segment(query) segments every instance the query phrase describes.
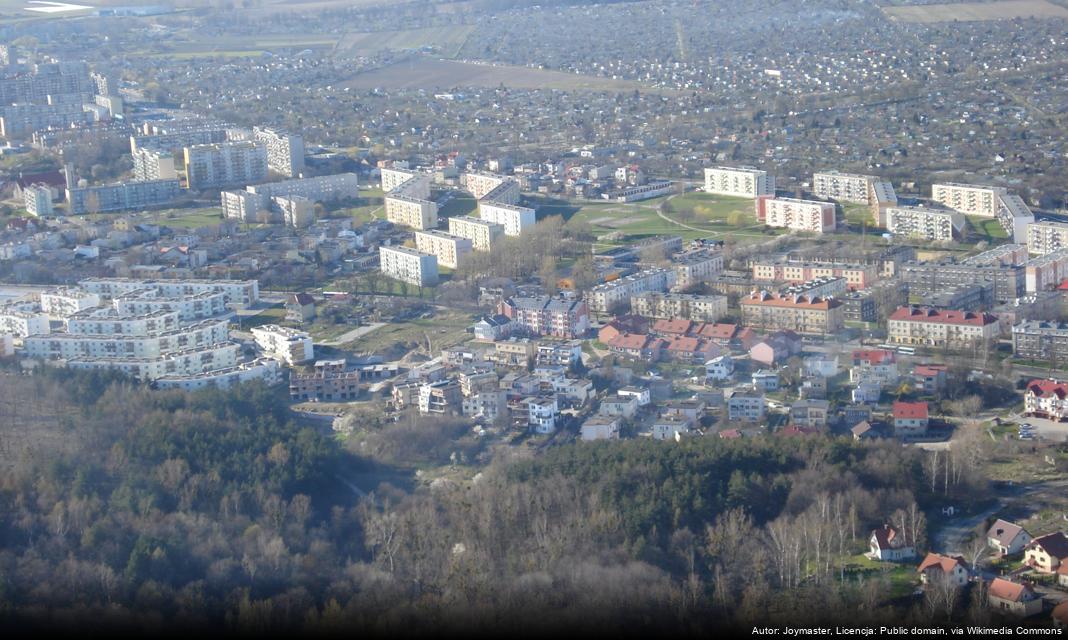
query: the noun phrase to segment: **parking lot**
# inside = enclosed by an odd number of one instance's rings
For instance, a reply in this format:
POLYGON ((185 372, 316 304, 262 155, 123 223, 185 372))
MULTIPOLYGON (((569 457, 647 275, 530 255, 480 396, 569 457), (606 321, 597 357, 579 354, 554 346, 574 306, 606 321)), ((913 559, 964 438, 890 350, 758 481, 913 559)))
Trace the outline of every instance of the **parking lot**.
POLYGON ((1064 442, 1068 441, 1068 422, 1059 422, 1037 417, 1030 417, 1022 416, 1015 416, 1013 420, 1021 424, 1030 424, 1033 428, 1033 433, 1036 439, 1057 442, 1064 442))

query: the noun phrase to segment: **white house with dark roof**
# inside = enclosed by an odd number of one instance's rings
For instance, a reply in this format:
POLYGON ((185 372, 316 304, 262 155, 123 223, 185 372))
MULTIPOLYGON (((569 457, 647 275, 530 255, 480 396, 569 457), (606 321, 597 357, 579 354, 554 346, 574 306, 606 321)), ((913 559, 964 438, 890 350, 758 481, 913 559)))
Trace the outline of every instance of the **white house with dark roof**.
POLYGON ((999 518, 990 528, 987 534, 988 546, 996 550, 999 554, 1006 556, 1021 553, 1032 540, 1032 536, 1020 526, 999 518))

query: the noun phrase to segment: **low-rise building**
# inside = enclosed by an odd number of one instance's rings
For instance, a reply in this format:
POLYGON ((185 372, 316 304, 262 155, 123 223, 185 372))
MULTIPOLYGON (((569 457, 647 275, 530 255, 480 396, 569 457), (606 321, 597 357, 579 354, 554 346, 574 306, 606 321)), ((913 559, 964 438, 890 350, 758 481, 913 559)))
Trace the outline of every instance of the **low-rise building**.
POLYGON ((580 434, 583 441, 609 440, 616 440, 620 438, 621 421, 619 418, 605 415, 593 415, 586 419, 581 426, 580 434))
POLYGON ((1042 598, 1033 589, 1030 585, 995 576, 987 590, 988 602, 991 610, 1020 617, 1027 617, 1041 612, 1043 608, 1042 598))
POLYGON ((653 267, 612 281, 603 283, 592 288, 587 294, 586 299, 590 311, 605 313, 628 307, 633 297, 646 292, 665 292, 676 284, 676 275, 675 270, 653 267))
POLYGON ((728 412, 728 419, 732 421, 748 421, 753 422, 761 420, 764 416, 765 410, 765 404, 764 393, 752 387, 737 387, 725 393, 728 412))
POLYGON ((987 532, 987 546, 995 550, 1002 556, 1010 556, 1023 552, 1025 548, 1032 540, 1032 536, 1022 527, 1016 524, 1002 519, 997 519, 987 532))
POLYGON ((677 318, 701 322, 716 322, 727 314, 727 297, 719 295, 702 295, 648 291, 631 297, 631 310, 635 315, 654 318, 677 318))
POLYGON ((888 342, 896 344, 921 345, 959 349, 972 348, 991 344, 999 333, 999 324, 997 318, 989 314, 976 312, 948 310, 924 309, 913 307, 901 307, 888 317, 888 342))
POLYGON ((895 435, 902 437, 909 437, 926 436, 929 424, 928 402, 914 402, 894 401, 892 408, 893 424, 895 435))
POLYGON ((844 318, 841 303, 832 298, 809 297, 802 295, 782 296, 764 291, 756 291, 739 301, 742 313, 742 323, 750 327, 774 330, 789 330, 801 333, 827 334, 839 331, 844 325, 844 318))

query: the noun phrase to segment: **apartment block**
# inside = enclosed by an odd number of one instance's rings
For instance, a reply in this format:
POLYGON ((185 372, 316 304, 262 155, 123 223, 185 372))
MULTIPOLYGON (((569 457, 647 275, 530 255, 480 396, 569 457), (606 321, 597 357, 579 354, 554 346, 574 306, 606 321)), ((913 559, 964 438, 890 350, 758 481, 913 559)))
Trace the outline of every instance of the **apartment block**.
POLYGON ((431 286, 437 284, 439 276, 437 258, 433 255, 398 246, 381 246, 380 251, 380 268, 383 274, 389 277, 418 286, 431 286))
POLYGON ((316 202, 332 202, 359 197, 358 175, 354 173, 341 173, 330 175, 291 179, 261 184, 248 185, 245 190, 260 197, 264 206, 270 198, 281 197, 303 197, 316 202))
POLYGON ((1013 241, 1017 243, 1027 243, 1029 225, 1035 222, 1033 213, 1020 197, 1014 194, 1000 193, 998 210, 996 216, 999 223, 1013 241))
POLYGON ((41 311, 51 316, 61 318, 68 317, 82 311, 99 307, 102 302, 98 294, 74 288, 60 288, 46 291, 41 293, 40 298, 41 311))
POLYGON ((69 316, 65 319, 67 333, 79 335, 119 335, 142 336, 160 332, 172 331, 180 328, 182 320, 178 311, 158 310, 142 314, 121 314, 117 309, 110 307, 88 309, 69 316))
POLYGON ((463 181, 465 189, 471 193, 476 200, 482 200, 493 193, 494 197, 490 200, 507 204, 517 204, 519 200, 519 184, 512 178, 508 176, 482 172, 469 172, 464 174, 463 181), (492 193, 503 185, 509 185, 504 192, 492 193))
POLYGON ((430 200, 430 177, 424 174, 383 168, 383 190, 389 184, 393 187, 386 191, 385 201, 386 217, 390 222, 423 230, 435 228, 438 223, 438 205, 430 200), (408 175, 407 179, 397 184, 393 183, 403 175, 408 175), (387 182, 387 174, 390 178, 387 182))
POLYGON ((864 289, 873 285, 879 278, 878 268, 874 265, 850 264, 844 263, 790 262, 757 260, 752 263, 752 276, 754 281, 763 281, 801 283, 828 277, 843 277, 851 289, 864 289))
POLYGON ((723 256, 721 252, 700 250, 689 252, 672 258, 672 267, 676 273, 676 282, 673 286, 677 289, 683 290, 709 280, 723 272, 724 264, 723 256))
POLYGON ((1032 254, 1043 255, 1068 247, 1068 223, 1048 220, 1044 220, 1027 225, 1026 240, 1027 250, 1032 254))
POLYGON ((281 220, 284 225, 295 228, 305 228, 311 225, 315 220, 314 202, 302 196, 277 196, 271 199, 281 215, 281 220))
POLYGON ((497 312, 512 320, 517 330, 533 335, 544 335, 569 339, 583 337, 590 327, 587 303, 580 300, 569 299, 562 297, 536 296, 534 297, 511 297, 499 303, 497 312))
POLYGON ((590 311, 605 313, 629 306, 631 297, 647 292, 665 292, 676 284, 676 272, 672 269, 654 267, 611 281, 603 283, 594 287, 588 292, 586 298, 590 311))
POLYGON ((49 334, 50 330, 50 320, 48 316, 28 305, 9 304, 0 307, 0 334, 9 334, 19 339, 31 335, 49 334))
POLYGON ((534 209, 496 201, 480 201, 478 205, 481 219, 485 221, 503 226, 505 236, 519 236, 526 229, 533 227, 536 222, 536 213, 534 209))
POLYGON ((137 181, 169 180, 176 180, 178 176, 175 166, 173 153, 169 150, 156 147, 139 147, 132 153, 133 163, 133 172, 137 181))
POLYGON ((781 296, 790 296, 803 295, 810 298, 815 297, 825 298, 841 296, 848 291, 848 282, 844 277, 836 276, 826 276, 786 287, 779 292, 781 296))
POLYGON ((180 389, 188 391, 209 387, 213 387, 225 389, 240 383, 256 380, 260 380, 267 384, 276 384, 280 377, 279 362, 271 358, 258 358, 251 361, 237 364, 233 366, 198 373, 178 374, 168 374, 153 381, 157 389, 180 389))
POLYGON ((704 168, 705 184, 705 192, 713 194, 737 197, 754 198, 763 195, 775 196, 775 176, 769 176, 766 171, 750 167, 719 167, 704 168))
POLYGON ((1025 295, 1025 269, 1021 266, 1008 264, 1004 265, 981 265, 960 263, 948 261, 903 264, 901 268, 901 278, 908 286, 911 294, 920 295, 928 295, 964 285, 986 282, 990 284, 992 300, 987 303, 1010 301, 1025 295))
POLYGON ((305 332, 275 325, 264 325, 252 328, 251 332, 258 347, 268 356, 290 365, 300 364, 314 359, 314 350, 311 337, 305 332))
POLYGON ((158 280, 146 280, 130 278, 89 278, 79 281, 79 287, 89 292, 114 299, 133 293, 151 289, 157 296, 176 298, 204 293, 220 293, 225 304, 237 307, 245 307, 259 301, 258 280, 192 279, 158 280))
POLYGON ((768 226, 786 228, 796 231, 818 233, 833 231, 836 225, 835 212, 835 207, 833 203, 789 198, 768 198, 758 200, 758 217, 764 221, 768 226))
POLYGON ((158 289, 147 287, 143 289, 134 290, 118 295, 112 299, 113 308, 121 315, 146 315, 158 312, 178 312, 180 320, 187 321, 206 318, 226 313, 227 309, 226 295, 220 291, 201 291, 189 294, 173 295, 161 294, 158 289))
POLYGON ((843 202, 847 202, 859 204, 870 204, 871 198, 870 192, 872 183, 880 181, 877 177, 866 175, 843 173, 836 171, 827 171, 813 174, 812 193, 818 197, 843 202))
POLYGON ((235 343, 226 342, 202 347, 195 347, 154 358, 107 356, 73 359, 66 362, 67 366, 73 369, 101 369, 116 370, 143 381, 153 381, 169 376, 188 376, 237 367, 239 346, 235 343))
POLYGON ((273 171, 288 177, 297 177, 303 172, 305 164, 305 148, 302 136, 284 130, 264 127, 254 127, 252 136, 254 140, 266 147, 268 167, 273 171))
POLYGON ((1055 288, 1068 277, 1068 248, 1062 248, 1027 261, 1024 266, 1026 292, 1031 293, 1049 290, 1055 288))
POLYGON ((634 314, 646 317, 672 319, 682 319, 699 322, 715 322, 726 315, 728 310, 727 297, 720 295, 701 295, 674 293, 646 292, 631 297, 631 310, 634 314))
POLYGON ((178 198, 181 192, 179 181, 175 179, 120 183, 89 187, 67 188, 66 196, 70 213, 75 215, 152 208, 172 203, 178 198))
POLYGON ((28 336, 23 341, 26 357, 44 360, 78 360, 119 357, 124 358, 155 359, 192 348, 205 348, 213 345, 227 342, 230 337, 226 320, 204 320, 190 325, 168 330, 149 333, 145 335, 109 334, 98 335, 86 334, 56 333, 28 336))
POLYGON ((261 197, 254 193, 244 190, 235 191, 221 191, 221 204, 225 217, 229 219, 235 219, 251 223, 266 221, 267 213, 261 197))
POLYGON ((934 346, 932 347, 967 348, 989 344, 998 336, 999 324, 997 318, 989 314, 963 311, 926 309, 914 307, 901 307, 888 317, 888 342, 898 344, 934 346))
POLYGON ((184 155, 188 189, 199 190, 218 188, 229 188, 263 182, 268 178, 267 149, 265 145, 250 141, 234 141, 214 144, 196 145, 184 148, 184 155))
POLYGON ((1004 188, 958 183, 937 183, 932 185, 932 199, 942 205, 965 214, 988 217, 996 217, 1000 206, 1000 197, 1007 192, 1004 188))
POLYGON ((838 300, 800 295, 781 296, 764 291, 756 291, 739 301, 742 314, 742 324, 755 328, 769 330, 790 330, 800 333, 812 333, 821 334, 837 332, 845 325, 842 304, 838 300))
POLYGON ((448 217, 449 234, 470 240, 472 249, 476 251, 490 251, 494 243, 506 233, 504 225, 469 216, 448 217))
POLYGON ((1012 327, 1013 352, 1018 358, 1063 363, 1068 363, 1068 323, 1060 322, 1034 321, 1024 321, 1012 327))
POLYGON ((950 241, 962 237, 965 225, 965 217, 958 211, 899 206, 887 208, 886 213, 886 229, 896 235, 933 241, 950 241))
POLYGON ((53 215, 54 211, 51 187, 46 185, 40 184, 38 185, 32 185, 23 189, 24 206, 27 212, 32 215, 37 217, 53 215))
POLYGON ((415 231, 416 249, 423 253, 434 255, 437 259, 438 265, 456 269, 467 254, 473 250, 472 240, 435 230, 428 231, 415 231))

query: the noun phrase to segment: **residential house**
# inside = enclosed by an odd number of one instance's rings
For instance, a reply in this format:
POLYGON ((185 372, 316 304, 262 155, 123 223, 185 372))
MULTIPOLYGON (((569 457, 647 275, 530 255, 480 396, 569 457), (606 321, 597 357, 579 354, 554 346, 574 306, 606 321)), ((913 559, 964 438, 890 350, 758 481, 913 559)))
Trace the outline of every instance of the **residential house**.
POLYGON ((609 416, 618 416, 624 418, 631 418, 637 413, 639 406, 639 402, 637 397, 633 395, 613 395, 605 398, 600 402, 599 414, 609 416))
POLYGON ((690 418, 680 415, 664 415, 655 420, 652 426, 652 437, 657 440, 661 440, 676 439, 683 434, 689 433, 692 429, 693 422, 690 418))
POLYGON ((927 394, 934 394, 939 392, 945 387, 947 379, 947 366, 943 364, 916 364, 913 370, 913 377, 917 387, 927 394))
POLYGON ((766 339, 757 342, 750 348, 749 353, 752 360, 768 366, 773 366, 783 362, 792 356, 799 354, 802 348, 802 343, 799 336, 791 331, 781 331, 769 335, 766 339))
POLYGON ((837 375, 838 371, 838 357, 821 354, 817 354, 812 356, 804 358, 802 362, 802 368, 806 375, 827 378, 837 375))
POLYGON ((828 378, 816 375, 817 376, 806 376, 802 379, 799 391, 799 395, 801 399, 826 399, 828 391, 828 378))
POLYGON ((535 398, 527 398, 528 416, 528 424, 531 430, 539 434, 548 434, 553 433, 556 429, 556 422, 559 410, 555 396, 551 397, 535 398))
POLYGON ((871 423, 867 421, 861 421, 853 426, 850 430, 853 436, 853 440, 858 440, 873 439, 879 436, 871 423))
POLYGON ((512 322, 510 318, 501 314, 484 315, 480 320, 473 325, 472 331, 476 340, 496 341, 505 338, 509 337, 512 327, 512 322))
POLYGON ((704 401, 691 399, 689 400, 676 400, 666 403, 661 413, 661 416, 677 416, 684 417, 692 421, 697 422, 704 416, 707 406, 704 401))
POLYGON ((880 398, 882 393, 882 388, 877 382, 865 381, 857 384, 851 392, 851 399, 853 403, 870 404, 878 404, 880 398))
POLYGON ((819 428, 821 429, 827 427, 830 402, 826 400, 800 400, 791 405, 790 411, 790 420, 792 424, 807 427, 819 428))
POLYGON ((1028 584, 1016 582, 996 576, 991 582, 987 591, 988 602, 992 610, 1021 617, 1027 617, 1041 612, 1043 608, 1042 599, 1028 584))
POLYGON ((994 549, 1002 556, 1008 556, 1021 553, 1032 540, 1032 536, 1021 526, 998 518, 990 528, 987 534, 988 546, 994 549))
POLYGON ((957 556, 948 556, 935 553, 928 553, 917 569, 924 584, 930 584, 936 580, 948 580, 956 586, 962 587, 968 583, 969 573, 963 557, 957 556))
POLYGON ((316 308, 314 298, 310 295, 306 293, 288 294, 285 307, 286 309, 286 320, 302 324, 314 320, 316 316, 316 308))
POLYGON ((516 366, 525 367, 530 365, 534 360, 537 344, 527 338, 520 338, 512 337, 506 340, 496 341, 495 346, 495 353, 497 364, 505 366, 516 366))
POLYGON ((1055 380, 1033 380, 1028 383, 1024 396, 1025 408, 1025 414, 1031 416, 1037 416, 1059 421, 1068 416, 1068 383, 1055 380))
POLYGON ((728 380, 732 377, 735 367, 733 358, 729 355, 722 355, 706 362, 705 364, 706 376, 706 382, 711 381, 721 381, 728 380))
POLYGON ((760 421, 765 415, 765 401, 763 391, 750 387, 736 387, 725 394, 728 408, 728 419, 732 421, 760 421))
POLYGON ((777 391, 780 387, 780 382, 778 373, 770 370, 762 369, 753 373, 751 377, 751 382, 754 387, 765 392, 772 392, 777 391))
POLYGON ((620 439, 621 419, 618 417, 602 415, 593 415, 586 419, 583 423, 580 430, 582 441, 608 440, 620 439))
POLYGON ((1068 539, 1063 532, 1056 532, 1035 538, 1025 546, 1025 554, 1024 563, 1043 573, 1056 573, 1064 563, 1068 563, 1068 539))
POLYGON ((874 560, 896 562, 914 559, 915 555, 915 548, 906 541, 904 534, 895 527, 885 523, 884 527, 873 529, 870 536, 868 557, 874 560))
POLYGON ((905 437, 923 436, 927 434, 929 422, 928 402, 914 402, 894 401, 892 409, 893 423, 895 435, 905 437))
POLYGON ((651 394, 649 389, 645 387, 630 386, 626 386, 618 390, 618 396, 623 397, 632 396, 636 398, 638 403, 638 408, 648 406, 651 402, 651 394))
POLYGON ((899 376, 896 358, 896 354, 892 351, 886 350, 855 350, 852 354, 852 367, 850 371, 850 382, 855 383, 868 381, 876 383, 882 387, 895 384, 898 380, 899 376))

